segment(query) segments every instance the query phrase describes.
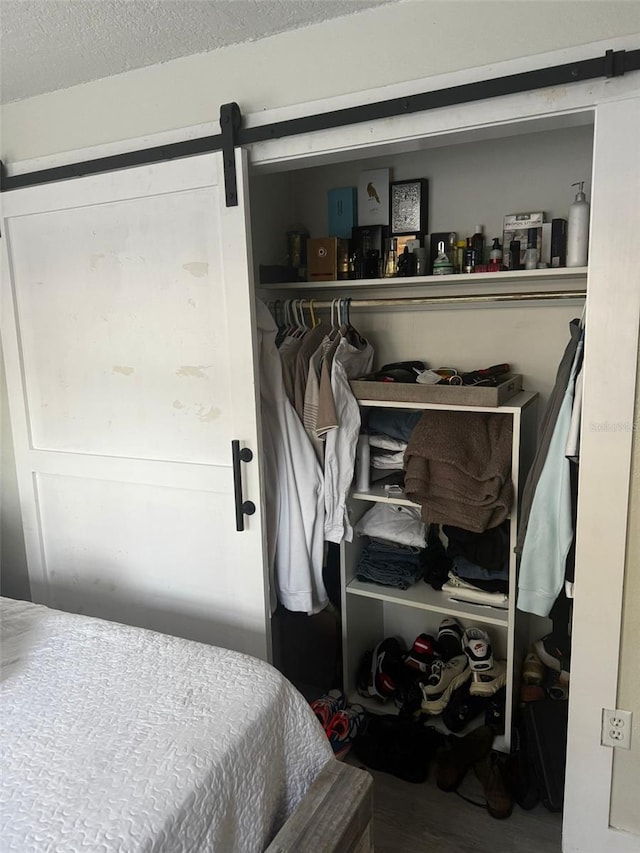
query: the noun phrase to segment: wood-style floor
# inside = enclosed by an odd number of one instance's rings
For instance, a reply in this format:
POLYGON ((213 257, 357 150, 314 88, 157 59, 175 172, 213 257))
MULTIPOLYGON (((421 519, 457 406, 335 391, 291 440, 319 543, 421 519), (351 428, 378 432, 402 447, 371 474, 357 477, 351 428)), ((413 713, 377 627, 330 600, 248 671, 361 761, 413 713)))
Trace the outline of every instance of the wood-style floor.
MULTIPOLYGON (((384 773, 369 771, 374 778, 375 790, 374 842, 376 853, 561 853, 561 815, 549 812, 541 805, 530 811, 525 811, 515 805, 511 816, 504 820, 495 820, 484 810, 466 802, 454 793, 446 793, 439 790, 431 777, 424 784, 411 784, 384 773)), ((482 801, 482 788, 471 770, 460 787, 461 793, 477 801, 482 801)), ((348 756, 349 763, 362 767, 355 757, 348 756)))

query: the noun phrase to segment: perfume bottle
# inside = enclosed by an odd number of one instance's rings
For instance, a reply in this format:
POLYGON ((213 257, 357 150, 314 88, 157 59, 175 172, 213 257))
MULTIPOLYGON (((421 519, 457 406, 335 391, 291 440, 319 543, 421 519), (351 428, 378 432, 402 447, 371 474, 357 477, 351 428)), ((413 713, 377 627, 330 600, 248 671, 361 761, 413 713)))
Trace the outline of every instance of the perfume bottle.
POLYGON ((453 273, 453 267, 449 258, 445 252, 445 244, 443 240, 438 243, 438 254, 434 261, 433 268, 433 275, 448 275, 453 273))
POLYGON ((500 272, 503 268, 503 262, 502 264, 503 255, 502 246, 498 237, 494 237, 492 247, 490 253, 490 259, 489 266, 490 272, 500 272))
POLYGON ((386 253, 384 263, 383 277, 388 278, 395 277, 397 274, 398 257, 397 252, 397 238, 391 237, 386 240, 386 253))
POLYGON ((475 262, 474 251, 471 238, 467 238, 466 243, 466 247, 464 251, 463 266, 461 273, 470 274, 475 271, 475 262))
POLYGON ((485 242, 482 225, 476 225, 474 234, 471 240, 471 244, 474 251, 474 270, 478 267, 484 265, 484 260, 485 242))

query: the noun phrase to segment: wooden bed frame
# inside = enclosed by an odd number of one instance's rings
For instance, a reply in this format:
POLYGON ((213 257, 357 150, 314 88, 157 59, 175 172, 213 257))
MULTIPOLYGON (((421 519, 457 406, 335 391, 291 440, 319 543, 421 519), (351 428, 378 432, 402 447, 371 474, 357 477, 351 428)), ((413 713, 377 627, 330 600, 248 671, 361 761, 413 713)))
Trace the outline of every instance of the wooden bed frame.
POLYGON ((328 763, 311 786, 306 796, 268 847, 265 853, 327 853, 370 853, 374 850, 373 839, 373 779, 369 773, 334 760, 328 763))

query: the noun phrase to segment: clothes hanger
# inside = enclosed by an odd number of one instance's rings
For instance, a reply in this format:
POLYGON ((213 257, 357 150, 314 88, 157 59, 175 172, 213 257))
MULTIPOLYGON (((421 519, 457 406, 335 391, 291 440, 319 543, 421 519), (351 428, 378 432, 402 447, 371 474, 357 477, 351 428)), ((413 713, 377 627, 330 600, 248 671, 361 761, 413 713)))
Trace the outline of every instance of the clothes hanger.
POLYGON ((309 299, 309 310, 311 321, 311 329, 316 328, 321 322, 319 318, 316 318, 314 307, 315 299, 309 299))

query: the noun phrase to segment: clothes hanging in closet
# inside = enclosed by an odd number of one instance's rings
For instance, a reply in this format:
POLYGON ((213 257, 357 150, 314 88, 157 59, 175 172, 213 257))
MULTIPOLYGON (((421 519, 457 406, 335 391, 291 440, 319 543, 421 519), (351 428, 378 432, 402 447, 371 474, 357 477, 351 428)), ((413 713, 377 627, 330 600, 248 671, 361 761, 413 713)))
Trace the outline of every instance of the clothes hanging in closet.
POLYGON ((339 544, 343 541, 352 542, 353 532, 346 508, 347 495, 353 479, 357 443, 361 425, 360 409, 348 382, 371 371, 375 354, 372 347, 351 325, 341 327, 331 366, 331 387, 339 426, 326 432, 324 473, 325 479, 325 537, 327 541, 339 544))
POLYGON ((526 479, 519 508, 518 525, 518 532, 515 553, 521 554, 526 535, 531 506, 538 482, 546 460, 549 446, 569 381, 581 333, 580 320, 574 319, 569 323, 570 338, 559 365, 554 385, 543 417, 540 426, 535 457, 526 479))
MULTIPOLYGON (((575 507, 572 498, 572 480, 571 463, 567 455, 567 444, 571 432, 576 433, 576 420, 579 416, 579 406, 574 407, 576 380, 582 368, 583 334, 579 321, 575 320, 570 323, 571 339, 565 351, 543 423, 539 448, 527 481, 529 501, 521 525, 517 546, 520 551, 518 609, 547 617, 564 586, 568 558, 574 537, 575 507)), ((571 447, 571 452, 576 453, 576 448, 571 447)))
POLYGON ((283 363, 275 343, 277 327, 267 307, 257 299, 256 304, 257 335, 259 351, 261 402, 265 470, 266 510, 265 516, 271 589, 271 608, 275 611, 276 597, 288 610, 315 613, 327 606, 328 598, 322 579, 324 540, 323 532, 324 512, 323 473, 300 420, 286 394, 283 376, 283 363))

